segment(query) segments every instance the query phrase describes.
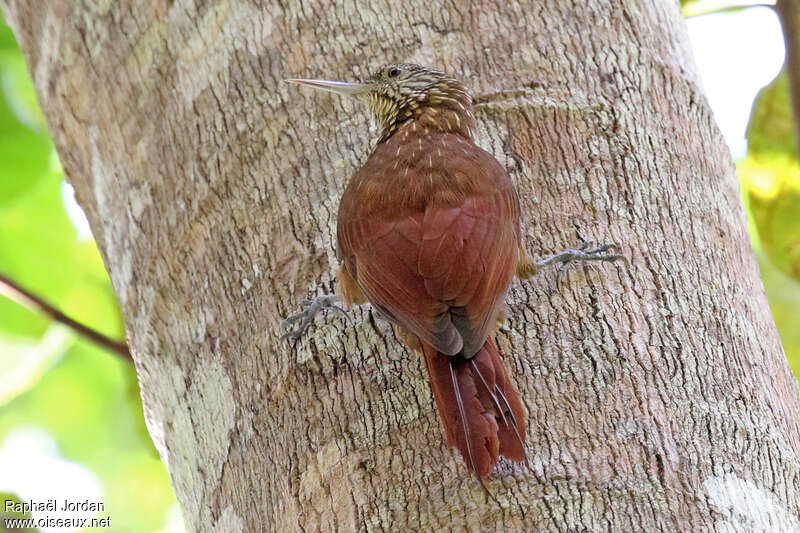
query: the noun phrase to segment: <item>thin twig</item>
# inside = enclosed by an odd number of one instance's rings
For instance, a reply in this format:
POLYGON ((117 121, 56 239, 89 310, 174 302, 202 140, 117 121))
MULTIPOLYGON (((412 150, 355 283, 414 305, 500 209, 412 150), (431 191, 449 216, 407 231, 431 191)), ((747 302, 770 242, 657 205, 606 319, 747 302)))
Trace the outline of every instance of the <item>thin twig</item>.
POLYGON ((719 14, 721 13, 737 11, 750 8, 759 7, 764 7, 772 9, 775 9, 775 3, 770 3, 762 2, 760 3, 748 3, 734 4, 713 8, 709 8, 705 11, 699 11, 685 15, 685 18, 693 18, 708 15, 719 14))
POLYGON ((130 362, 132 361, 131 354, 126 343, 120 342, 110 338, 72 319, 37 296, 22 288, 16 283, 0 273, 0 294, 5 295, 24 306, 40 311, 54 320, 64 325, 99 345, 115 353, 130 362))

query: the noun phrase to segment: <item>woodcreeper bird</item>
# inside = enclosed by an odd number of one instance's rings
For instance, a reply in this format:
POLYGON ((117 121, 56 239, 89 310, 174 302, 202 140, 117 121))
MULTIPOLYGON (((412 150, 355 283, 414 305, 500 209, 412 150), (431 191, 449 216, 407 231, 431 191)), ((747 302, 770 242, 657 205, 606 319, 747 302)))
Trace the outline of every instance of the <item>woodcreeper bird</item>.
MULTIPOLYGON (((526 419, 522 404, 506 370, 494 340, 495 329, 503 316, 505 294, 514 275, 527 279, 545 265, 560 263, 562 271, 572 260, 614 261, 623 257, 609 252, 613 245, 570 249, 535 262, 530 259, 523 244, 518 196, 506 170, 493 156, 476 145, 473 138, 472 98, 461 82, 436 70, 412 64, 385 66, 363 83, 291 78, 287 81, 350 96, 368 104, 382 129, 380 137, 368 159, 349 181, 340 202, 337 226, 339 269, 336 294, 349 306, 367 302, 394 326, 396 334, 410 349, 424 356, 432 391, 448 444, 456 447, 480 480, 487 477, 501 455, 516 462, 525 460, 526 419)), ((337 295, 302 301, 303 311, 284 320, 288 336, 299 339, 321 309, 336 306, 337 295)))

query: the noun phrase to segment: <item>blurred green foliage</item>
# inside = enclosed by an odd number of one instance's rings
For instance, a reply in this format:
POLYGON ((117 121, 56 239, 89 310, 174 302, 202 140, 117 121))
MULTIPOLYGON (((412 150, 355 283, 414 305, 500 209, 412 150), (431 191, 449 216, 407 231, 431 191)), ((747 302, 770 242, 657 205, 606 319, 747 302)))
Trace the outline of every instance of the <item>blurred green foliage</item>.
MULTIPOLYGON (((760 91, 754 102, 747 130, 748 151, 745 158, 737 162, 737 170, 742 188, 743 201, 746 208, 752 244, 757 257, 770 306, 789 364, 795 375, 800 378, 800 166, 788 79, 785 69, 769 84, 760 91)), ((680 0, 684 16, 688 17, 735 9, 744 9, 755 4, 770 3, 763 0, 680 0)))
MULTIPOLYGON (((21 428, 40 428, 52 434, 61 457, 90 470, 100 482, 107 514, 111 516, 115 531, 138 533, 163 530, 168 512, 175 503, 168 476, 145 429, 134 366, 84 340, 0 294, 0 448, 8 435, 21 428)), ((9 28, 0 22, 0 271, 31 291, 59 307, 66 314, 114 338, 123 338, 124 327, 116 298, 94 241, 80 237, 64 205, 67 187, 22 57, 9 28)), ((13 491, 13 480, 5 479, 0 471, 0 488, 13 491)))
POLYGON ((36 530, 29 528, 22 529, 14 527, 4 528, 3 524, 6 524, 5 519, 31 519, 32 517, 31 512, 16 512, 15 509, 16 504, 25 503, 13 494, 0 491, 0 502, 12 501, 13 505, 8 512, 5 511, 6 507, 4 503, 0 508, 0 530, 4 533, 15 533, 24 531, 26 533, 36 533, 38 529, 36 530))
POLYGON ((790 365, 796 376, 800 376, 800 279, 800 165, 797 154, 797 146, 788 81, 784 68, 775 80, 761 90, 755 100, 747 130, 748 150, 746 157, 738 163, 737 167, 749 219, 752 242, 758 258, 765 287, 775 321, 790 365))

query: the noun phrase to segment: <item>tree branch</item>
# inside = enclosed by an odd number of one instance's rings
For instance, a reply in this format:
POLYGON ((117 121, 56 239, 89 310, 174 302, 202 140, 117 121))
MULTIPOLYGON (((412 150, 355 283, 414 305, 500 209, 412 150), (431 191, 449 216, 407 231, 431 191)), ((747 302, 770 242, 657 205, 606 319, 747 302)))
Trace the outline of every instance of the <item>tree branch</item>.
POLYGON ((722 7, 712 8, 704 11, 690 12, 684 16, 687 18, 693 18, 708 15, 739 11, 745 9, 759 7, 763 7, 773 9, 776 7, 774 3, 769 3, 763 2, 761 3, 754 3, 734 4, 722 7))
POLYGON ((785 66, 788 77, 796 136, 798 144, 798 154, 800 154, 800 0, 779 0, 776 5, 776 11, 780 20, 784 36, 786 53, 785 66))
POLYGON ((39 311, 99 345, 115 353, 131 363, 132 358, 127 344, 110 338, 72 319, 37 296, 22 288, 8 277, 0 274, 0 293, 25 306, 39 311))

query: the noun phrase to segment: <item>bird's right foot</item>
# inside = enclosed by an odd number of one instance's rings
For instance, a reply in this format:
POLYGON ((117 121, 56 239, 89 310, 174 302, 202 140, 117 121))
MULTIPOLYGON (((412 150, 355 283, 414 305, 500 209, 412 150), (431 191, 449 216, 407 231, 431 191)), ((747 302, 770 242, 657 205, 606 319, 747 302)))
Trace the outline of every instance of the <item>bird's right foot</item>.
POLYGON ((300 302, 300 311, 288 317, 281 321, 281 328, 288 330, 281 337, 281 339, 290 338, 294 340, 301 338, 314 322, 314 318, 317 314, 326 309, 331 308, 336 310, 347 316, 345 309, 336 304, 338 298, 333 294, 325 294, 312 299, 308 298, 304 299, 300 302))
POLYGON ((612 262, 621 261, 629 266, 629 260, 623 255, 615 252, 619 247, 615 244, 605 244, 596 246, 591 242, 585 242, 578 248, 564 250, 558 253, 547 256, 534 262, 525 253, 517 267, 517 275, 521 278, 525 279, 537 273, 549 265, 559 265, 557 276, 557 283, 560 284, 561 280, 569 265, 575 262, 589 262, 593 261, 612 262))

